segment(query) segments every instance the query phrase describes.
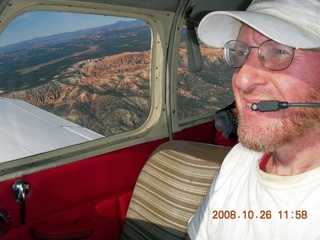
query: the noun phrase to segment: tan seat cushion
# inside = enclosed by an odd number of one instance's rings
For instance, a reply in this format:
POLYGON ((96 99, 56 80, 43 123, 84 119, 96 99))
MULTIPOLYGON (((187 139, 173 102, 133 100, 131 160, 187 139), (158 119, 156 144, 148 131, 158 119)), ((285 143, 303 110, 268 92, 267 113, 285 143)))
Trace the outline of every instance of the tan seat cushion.
POLYGON ((171 141, 163 144, 155 150, 143 168, 137 181, 129 207, 121 238, 122 239, 151 240, 162 239, 166 240, 177 239, 183 239, 187 231, 187 223, 189 219, 195 212, 206 193, 216 173, 219 169, 224 158, 230 148, 192 142, 182 141, 171 141))

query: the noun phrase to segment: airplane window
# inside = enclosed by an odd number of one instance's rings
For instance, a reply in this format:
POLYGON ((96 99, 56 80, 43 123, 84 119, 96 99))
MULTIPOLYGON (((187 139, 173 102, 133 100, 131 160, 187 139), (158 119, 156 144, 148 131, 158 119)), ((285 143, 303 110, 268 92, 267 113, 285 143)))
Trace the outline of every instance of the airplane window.
POLYGON ((188 69, 186 28, 183 28, 182 35, 182 39, 180 45, 178 79, 177 101, 178 107, 178 118, 179 120, 198 115, 200 115, 220 109, 230 104, 233 100, 233 96, 231 84, 232 75, 234 70, 225 63, 223 56, 223 50, 219 49, 215 49, 206 45, 200 41, 200 47, 203 60, 204 61, 202 71, 193 73, 188 69))
POLYGON ((151 30, 147 23, 137 19, 98 15, 48 11, 32 11, 20 15, 9 24, 0 36, 0 104, 1 112, 0 139, 1 153, 0 162, 23 157, 103 137, 123 133, 139 128, 146 120, 150 111, 149 77, 150 73, 151 30))

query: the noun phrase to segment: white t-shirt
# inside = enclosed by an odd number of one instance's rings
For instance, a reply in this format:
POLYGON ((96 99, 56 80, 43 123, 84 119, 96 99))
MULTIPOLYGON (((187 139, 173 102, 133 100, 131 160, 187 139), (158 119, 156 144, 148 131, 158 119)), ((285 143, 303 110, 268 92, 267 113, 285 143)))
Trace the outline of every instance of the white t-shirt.
POLYGON ((204 240, 208 239, 221 240, 290 240, 305 240, 320 239, 320 168, 315 169, 302 174, 291 176, 280 176, 266 173, 259 169, 259 162, 263 154, 246 149, 241 144, 237 144, 230 152, 225 159, 221 168, 220 173, 213 191, 213 184, 210 188, 207 195, 190 221, 188 227, 188 234, 192 240, 204 240))

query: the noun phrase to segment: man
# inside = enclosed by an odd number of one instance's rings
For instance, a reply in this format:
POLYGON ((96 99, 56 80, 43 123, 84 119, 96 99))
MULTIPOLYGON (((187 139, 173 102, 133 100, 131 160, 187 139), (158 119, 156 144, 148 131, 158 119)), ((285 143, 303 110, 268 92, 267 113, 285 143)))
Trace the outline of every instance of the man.
POLYGON ((194 216, 190 220, 188 228, 190 239, 195 240, 215 239, 219 240, 284 239, 320 239, 320 120, 320 108, 306 107, 273 108, 273 100, 291 103, 316 103, 320 101, 320 0, 254 0, 245 12, 216 12, 208 14, 201 22, 198 29, 200 40, 213 47, 224 47, 226 60, 235 70, 232 82, 239 120, 238 127, 239 143, 233 148, 224 161, 218 177, 194 216), (259 107, 261 101, 267 105, 264 109, 259 107))

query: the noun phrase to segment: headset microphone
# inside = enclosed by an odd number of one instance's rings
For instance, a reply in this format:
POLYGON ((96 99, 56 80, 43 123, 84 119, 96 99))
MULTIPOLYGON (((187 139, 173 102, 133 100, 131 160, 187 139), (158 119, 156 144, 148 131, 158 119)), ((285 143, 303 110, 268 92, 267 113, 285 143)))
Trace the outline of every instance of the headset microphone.
POLYGON ((320 107, 320 103, 295 103, 281 102, 274 100, 270 100, 268 101, 261 101, 258 103, 248 103, 247 105, 254 111, 267 112, 276 111, 287 108, 292 107, 320 107))

